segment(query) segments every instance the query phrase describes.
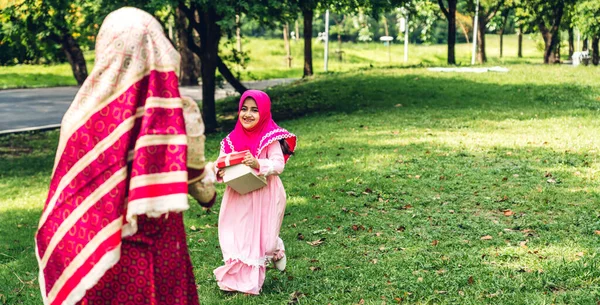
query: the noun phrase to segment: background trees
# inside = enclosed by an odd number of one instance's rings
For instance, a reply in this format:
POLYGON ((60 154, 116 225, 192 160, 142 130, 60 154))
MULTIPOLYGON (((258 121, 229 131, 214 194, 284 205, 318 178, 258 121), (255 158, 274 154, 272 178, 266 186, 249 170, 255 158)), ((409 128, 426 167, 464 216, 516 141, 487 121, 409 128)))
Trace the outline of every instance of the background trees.
MULTIPOLYGON (((200 79, 203 90, 203 111, 208 132, 217 129, 214 94, 218 82, 217 73, 239 92, 247 90, 231 67, 243 67, 250 58, 240 44, 244 36, 282 37, 284 25, 288 24, 286 38, 293 31, 295 37, 303 37, 303 77, 314 75, 312 47, 314 37, 324 31, 323 12, 331 10, 331 36, 337 40, 337 53, 340 57, 342 42, 378 41, 380 36, 387 35, 405 39, 398 26, 402 18, 408 16, 408 26, 411 30, 408 39, 413 43, 447 43, 447 64, 456 64, 455 42, 470 42, 475 8, 475 0, 370 0, 366 1, 344 0, 290 0, 286 1, 266 0, 180 0, 158 1, 129 0, 125 2, 113 0, 47 0, 43 1, 29 0, 12 1, 0 0, 0 64, 43 63, 69 62, 76 80, 80 85, 87 75, 84 51, 93 49, 98 28, 105 16, 113 10, 125 5, 139 7, 158 17, 182 55, 180 82, 184 85, 197 84, 200 79)), ((570 36, 569 54, 574 51, 573 42, 575 30, 579 29, 583 38, 591 40, 593 63, 599 63, 598 38, 600 34, 600 2, 593 0, 481 0, 478 19, 477 59, 481 64, 487 61, 485 33, 498 33, 500 37, 500 57, 504 51, 502 36, 506 33, 518 33, 520 43, 524 33, 538 33, 544 49, 543 63, 560 62, 560 29, 570 36)), ((522 54, 519 42, 518 54, 522 54)))

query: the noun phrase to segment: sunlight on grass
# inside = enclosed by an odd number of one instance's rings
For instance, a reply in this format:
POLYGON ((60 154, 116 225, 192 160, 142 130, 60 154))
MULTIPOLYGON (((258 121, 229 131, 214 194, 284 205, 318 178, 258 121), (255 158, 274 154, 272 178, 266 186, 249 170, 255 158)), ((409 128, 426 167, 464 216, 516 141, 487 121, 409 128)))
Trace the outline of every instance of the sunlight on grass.
POLYGON ((563 245, 537 246, 527 246, 529 240, 523 240, 521 246, 514 246, 508 245, 505 247, 496 247, 482 250, 482 255, 486 255, 490 258, 483 265, 490 265, 497 268, 507 268, 519 272, 535 272, 544 273, 544 268, 555 264, 568 263, 579 261, 585 256, 591 256, 593 259, 597 254, 576 244, 568 243, 563 245))

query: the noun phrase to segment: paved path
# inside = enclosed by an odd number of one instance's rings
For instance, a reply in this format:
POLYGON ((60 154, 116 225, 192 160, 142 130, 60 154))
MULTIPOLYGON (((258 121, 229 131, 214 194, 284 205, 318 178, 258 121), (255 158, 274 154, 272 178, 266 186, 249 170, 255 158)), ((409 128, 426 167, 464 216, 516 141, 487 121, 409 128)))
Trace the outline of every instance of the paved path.
MULTIPOLYGON (((0 90, 0 134, 10 133, 22 131, 54 128, 58 128, 64 114, 68 108, 77 92, 78 87, 57 87, 55 88, 23 89, 5 90, 0 90)), ((273 79, 261 81, 243 82, 247 87, 253 89, 263 89, 277 85, 289 83, 296 79, 273 79)), ((189 96, 197 100, 202 100, 202 91, 200 86, 193 87, 181 87, 180 91, 182 95, 189 96)), ((231 95, 236 95, 237 93, 228 83, 222 88, 217 88, 215 98, 218 99, 231 95)))

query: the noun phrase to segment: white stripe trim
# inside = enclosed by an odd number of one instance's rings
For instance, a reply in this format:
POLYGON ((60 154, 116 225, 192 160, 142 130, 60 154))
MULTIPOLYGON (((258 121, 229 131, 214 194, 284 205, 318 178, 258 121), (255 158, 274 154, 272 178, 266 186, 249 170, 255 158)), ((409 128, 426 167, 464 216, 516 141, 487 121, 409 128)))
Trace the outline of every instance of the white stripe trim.
POLYGON ((73 305, 80 301, 85 295, 86 291, 94 287, 107 271, 115 265, 119 261, 120 257, 121 249, 120 245, 112 250, 106 253, 90 271, 71 292, 67 297, 63 303, 63 305, 73 305))
POLYGON ((121 137, 130 130, 131 130, 138 115, 136 111, 136 116, 132 116, 124 121, 109 135, 100 142, 96 144, 96 146, 80 159, 71 168, 63 177, 60 181, 54 195, 49 202, 40 219, 38 229, 41 228, 46 221, 49 215, 53 210, 58 199, 58 198, 64 189, 81 171, 95 160, 100 154, 111 146, 121 137))
POLYGON ((39 268, 38 276, 38 280, 42 297, 43 303, 44 305, 48 305, 48 303, 46 289, 45 277, 43 272, 43 268, 39 267, 41 263, 41 259, 39 255, 39 248, 37 244, 37 238, 34 238, 35 246, 35 253, 38 264, 38 270, 39 268))
POLYGON ((115 173, 92 193, 80 203, 62 223, 53 235, 44 253, 44 255, 40 263, 40 269, 45 269, 49 259, 55 248, 67 233, 86 212, 103 197, 116 187, 120 183, 127 178, 127 167, 124 167, 115 173))
POLYGON ((137 150, 142 147, 160 145, 187 145, 187 137, 184 133, 183 135, 145 135, 141 137, 136 141, 135 150, 137 150))
POLYGON ((177 193, 179 194, 174 194, 156 197, 144 198, 131 201, 127 204, 127 208, 126 223, 123 227, 123 232, 122 236, 125 237, 135 234, 137 231, 137 215, 146 215, 155 218, 160 216, 163 214, 171 212, 181 212, 189 209, 187 193, 177 193))
POLYGON ((136 176, 131 178, 129 188, 131 190, 140 187, 156 184, 164 184, 178 182, 187 182, 187 171, 176 171, 172 172, 167 172, 163 173, 151 174, 136 176))
POLYGON ((63 272, 53 286, 48 295, 48 300, 50 304, 52 304, 57 295, 66 282, 89 258, 99 246, 102 243, 108 238, 120 230, 122 226, 122 218, 119 217, 111 223, 105 227, 91 240, 88 243, 77 256, 73 259, 69 265, 63 272))
POLYGON ((166 98, 154 97, 150 97, 146 100, 145 107, 146 109, 151 108, 155 108, 176 109, 181 109, 183 105, 182 100, 181 98, 166 98))

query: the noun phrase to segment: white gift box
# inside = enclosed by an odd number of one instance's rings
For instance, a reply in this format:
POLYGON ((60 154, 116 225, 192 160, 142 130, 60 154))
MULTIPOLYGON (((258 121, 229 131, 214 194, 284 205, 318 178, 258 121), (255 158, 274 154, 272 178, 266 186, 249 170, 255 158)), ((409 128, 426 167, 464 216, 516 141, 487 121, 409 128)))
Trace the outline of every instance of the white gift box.
POLYGON ((267 185, 266 178, 263 176, 258 176, 255 172, 255 170, 243 164, 238 164, 230 166, 224 168, 225 174, 224 172, 223 180, 226 184, 237 192, 241 194, 245 194, 250 192, 261 188, 267 185))

